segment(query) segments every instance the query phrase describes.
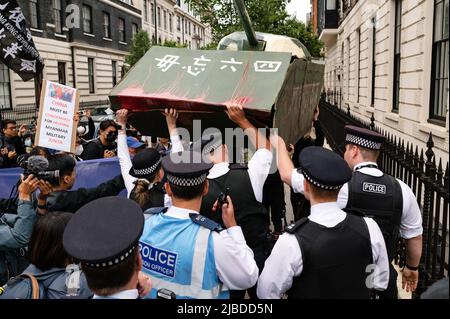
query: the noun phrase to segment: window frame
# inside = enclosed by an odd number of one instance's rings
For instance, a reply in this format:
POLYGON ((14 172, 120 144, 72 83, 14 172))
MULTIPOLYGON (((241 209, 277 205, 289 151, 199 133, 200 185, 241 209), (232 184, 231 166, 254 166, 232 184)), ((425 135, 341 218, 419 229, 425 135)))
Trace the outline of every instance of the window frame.
POLYGON ((429 114, 428 122, 441 126, 445 126, 446 120, 446 116, 448 105, 446 105, 447 101, 449 86, 448 88, 449 74, 449 37, 448 28, 446 38, 444 32, 446 31, 445 20, 445 15, 446 10, 445 5, 450 0, 434 0, 433 25, 432 56, 432 61, 430 85, 430 91, 429 114), (437 23, 436 19, 437 15, 437 7, 442 3, 442 19, 440 27, 441 34, 439 35, 439 39, 436 39, 436 29, 437 23), (439 94, 438 99, 441 98, 442 105, 435 113, 436 105, 436 94, 439 94), (439 73, 439 79, 437 72, 443 70, 443 74, 439 73), (435 114, 442 110, 443 114, 435 114), (447 85, 446 91, 445 89, 445 85, 447 85), (438 80, 438 85, 435 84, 438 80), (442 63, 444 63, 443 68, 442 63))
POLYGON ((39 4, 37 0, 31 0, 29 1, 30 15, 30 26, 35 29, 40 29, 40 21, 39 8, 39 4))
POLYGON ((67 84, 66 69, 66 62, 58 61, 57 64, 58 79, 58 83, 65 85, 67 84), (63 77, 63 82, 62 80, 63 77))
POLYGON ((119 42, 127 43, 126 42, 126 26, 125 19, 121 18, 118 18, 119 23, 118 24, 119 29, 118 32, 119 38, 119 42), (122 28, 123 26, 123 30, 122 28))
POLYGON ((104 11, 103 14, 103 37, 109 39, 111 39, 111 17, 109 13, 104 11), (105 22, 106 22, 105 18, 107 18, 107 20, 108 24, 106 26, 105 22))
POLYGON ((392 107, 392 113, 399 113, 400 95, 400 86, 401 52, 401 38, 402 16, 402 0, 395 0, 395 10, 394 17, 395 15, 394 28, 394 45, 393 76, 393 84, 392 107))
POLYGON ((62 5, 61 0, 54 0, 52 1, 53 7, 53 16, 55 28, 55 33, 62 34, 63 30, 62 23, 63 19, 62 14, 62 5))
POLYGON ((83 5, 82 10, 83 10, 82 14, 83 20, 83 32, 90 34, 93 34, 93 27, 92 18, 93 20, 92 11, 92 7, 88 5, 84 4, 83 5), (86 24, 87 20, 89 23, 89 30, 86 30, 86 24), (87 15, 86 16, 86 11, 85 9, 89 10, 89 14, 87 15), (87 19, 88 18, 90 19, 87 19))
POLYGON ((95 92, 95 59, 93 58, 88 58, 88 74, 89 92, 90 94, 94 94, 95 92))
MULTIPOLYGON (((10 70, 8 66, 1 62, 0 63, 1 68, 0 71, 7 75, 8 81, 6 81, 0 82, 0 88, 5 88, 5 84, 8 91, 9 101, 9 107, 5 107, 4 105, 0 104, 0 110, 8 110, 12 109, 12 96, 11 83, 11 79, 10 70)), ((6 96, 4 93, 2 96, 6 96)))

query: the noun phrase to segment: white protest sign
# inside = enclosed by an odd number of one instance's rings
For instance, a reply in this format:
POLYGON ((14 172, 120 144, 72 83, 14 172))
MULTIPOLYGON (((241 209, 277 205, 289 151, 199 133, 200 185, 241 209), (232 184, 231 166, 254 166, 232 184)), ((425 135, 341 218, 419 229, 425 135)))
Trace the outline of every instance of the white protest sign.
POLYGON ((79 104, 79 92, 74 88, 57 83, 44 80, 42 88, 39 114, 35 145, 60 151, 74 153, 75 149, 76 132, 77 128, 74 120, 74 116, 78 110, 79 104))

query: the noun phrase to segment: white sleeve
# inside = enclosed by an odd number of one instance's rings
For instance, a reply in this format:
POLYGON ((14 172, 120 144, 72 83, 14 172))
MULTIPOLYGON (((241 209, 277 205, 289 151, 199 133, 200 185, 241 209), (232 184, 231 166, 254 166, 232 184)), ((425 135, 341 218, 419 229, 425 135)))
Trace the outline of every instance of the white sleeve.
POLYGON ((371 218, 363 217, 368 227, 372 249, 372 252, 374 267, 370 267, 370 264, 366 270, 368 274, 366 280, 366 284, 368 288, 372 288, 378 290, 384 290, 387 288, 389 281, 389 262, 385 242, 381 231, 379 227, 375 221, 371 218))
POLYGON ((171 153, 175 153, 184 151, 183 146, 183 145, 179 136, 180 135, 171 135, 170 138, 172 147, 171 149, 171 153))
POLYGON ((263 188, 271 167, 273 156, 269 150, 263 148, 258 150, 257 150, 251 159, 248 164, 248 172, 255 197, 257 201, 261 203, 263 200, 263 188))
POLYGON ((137 179, 128 174, 132 166, 132 163, 130 157, 127 144, 127 136, 123 133, 119 133, 117 142, 118 146, 118 155, 121 172, 127 192, 127 196, 128 198, 135 185, 133 183, 137 179))
POLYGON ((241 229, 239 226, 235 226, 223 231, 219 233, 215 232, 213 234, 214 253, 217 275, 225 286, 233 290, 242 290, 247 289, 255 285, 257 281, 259 272, 258 268, 256 264, 252 250, 247 245, 241 229))
POLYGON ((397 179, 400 184, 402 192, 403 203, 403 207, 400 225, 400 233, 401 237, 405 239, 410 239, 422 235, 423 231, 421 213, 415 196, 411 189, 403 182, 397 179))
POLYGON ((299 193, 304 194, 304 186, 303 184, 304 180, 304 176, 295 169, 293 169, 291 177, 291 186, 294 192, 295 193, 299 193))
POLYGON ((290 234, 285 233, 279 237, 270 255, 266 261, 264 268, 259 278, 257 288, 257 294, 260 299, 280 299, 286 291, 290 289, 293 283, 293 279, 301 274, 303 269, 303 264, 301 251, 297 240, 295 236, 290 234))
POLYGON ((340 209, 344 209, 347 205, 348 201, 348 183, 347 183, 343 185, 339 192, 337 200, 338 205, 340 209))

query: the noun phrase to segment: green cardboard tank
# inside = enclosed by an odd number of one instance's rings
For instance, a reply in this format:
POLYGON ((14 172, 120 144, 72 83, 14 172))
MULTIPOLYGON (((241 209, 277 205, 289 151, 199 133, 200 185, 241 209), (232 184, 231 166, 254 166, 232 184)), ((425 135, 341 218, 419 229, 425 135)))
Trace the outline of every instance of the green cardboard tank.
POLYGON ((227 103, 234 102, 243 103, 248 118, 258 127, 276 127, 286 142, 293 144, 311 128, 314 110, 318 103, 323 84, 324 62, 313 59, 304 45, 296 39, 278 35, 254 32, 251 26, 249 17, 242 0, 235 0, 235 4, 243 23, 245 32, 236 32, 225 37, 220 41, 217 51, 207 51, 169 48, 153 46, 113 89, 110 94, 112 109, 126 108, 132 111, 128 121, 145 135, 163 137, 168 135, 162 111, 168 107, 175 107, 179 112, 178 125, 192 131, 194 120, 201 120, 202 130, 213 126, 224 132, 225 128, 235 126, 223 112, 227 103))

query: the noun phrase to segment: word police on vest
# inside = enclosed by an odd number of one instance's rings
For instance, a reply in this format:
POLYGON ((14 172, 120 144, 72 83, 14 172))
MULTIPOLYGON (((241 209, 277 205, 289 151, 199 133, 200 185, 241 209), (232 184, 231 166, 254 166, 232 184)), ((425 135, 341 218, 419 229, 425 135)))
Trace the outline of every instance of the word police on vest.
POLYGON ((366 192, 382 194, 386 194, 386 185, 364 182, 363 185, 363 191, 366 192))
POLYGON ((140 252, 143 260, 143 267, 153 272, 155 272, 168 277, 175 277, 175 269, 177 257, 177 254, 171 252, 158 249, 146 244, 141 242, 139 245, 140 252))

